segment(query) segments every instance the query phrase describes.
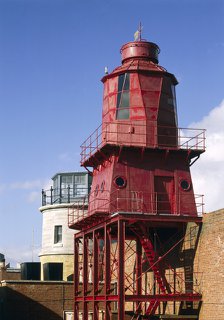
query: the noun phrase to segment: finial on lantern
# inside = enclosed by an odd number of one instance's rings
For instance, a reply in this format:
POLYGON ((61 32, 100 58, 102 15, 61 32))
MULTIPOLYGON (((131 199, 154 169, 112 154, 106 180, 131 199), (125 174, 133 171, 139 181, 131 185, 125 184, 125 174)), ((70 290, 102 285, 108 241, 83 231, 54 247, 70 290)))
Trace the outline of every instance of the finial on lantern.
POLYGON ((138 29, 134 34, 134 41, 141 41, 142 39, 141 34, 142 36, 142 31, 143 27, 142 26, 140 21, 138 29))
POLYGON ((105 66, 104 71, 104 72, 107 76, 108 72, 108 68, 109 67, 105 66))

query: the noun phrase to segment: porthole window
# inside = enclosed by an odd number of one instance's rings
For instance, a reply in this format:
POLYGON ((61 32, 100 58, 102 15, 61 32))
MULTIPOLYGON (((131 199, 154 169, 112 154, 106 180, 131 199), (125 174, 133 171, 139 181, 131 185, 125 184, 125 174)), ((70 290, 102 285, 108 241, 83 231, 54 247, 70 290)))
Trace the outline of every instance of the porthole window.
POLYGON ((98 183, 95 188, 94 194, 96 198, 97 194, 98 196, 99 187, 98 183))
POLYGON ((105 185, 105 180, 103 180, 101 184, 101 189, 100 187, 101 193, 104 191, 105 185))
POLYGON ((115 183, 116 187, 121 188, 125 188, 127 183, 127 182, 126 178, 125 178, 121 176, 117 176, 114 180, 114 185, 115 183))
POLYGON ((184 191, 188 191, 190 189, 191 185, 189 181, 183 179, 183 180, 180 181, 180 185, 181 187, 184 191))

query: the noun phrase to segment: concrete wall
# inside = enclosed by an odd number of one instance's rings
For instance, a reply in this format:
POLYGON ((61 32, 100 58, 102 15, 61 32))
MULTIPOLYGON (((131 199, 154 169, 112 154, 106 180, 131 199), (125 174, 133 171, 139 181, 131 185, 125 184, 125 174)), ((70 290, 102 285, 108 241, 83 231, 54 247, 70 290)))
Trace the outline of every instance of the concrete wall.
POLYGON ((59 320, 63 319, 64 311, 73 310, 73 282, 51 282, 29 281, 2 281, 0 284, 0 320, 5 320, 59 320))
POLYGON ((42 246, 40 256, 44 255, 55 254, 73 254, 73 238, 75 231, 68 228, 68 209, 71 204, 58 204, 56 205, 50 205, 44 206, 39 209, 41 212, 43 217, 42 228, 42 246), (62 226, 62 242, 54 244, 54 228, 57 224, 62 226))
POLYGON ((67 279, 73 272, 74 267, 73 258, 73 250, 74 252, 73 243, 74 235, 75 231, 68 228, 68 208, 72 206, 72 204, 56 204, 54 205, 50 205, 44 206, 40 208, 43 217, 42 224, 42 246, 41 251, 39 255, 41 264, 41 278, 43 281, 43 264, 49 262, 63 262, 63 280, 67 280, 67 279), (54 228, 57 224, 62 226, 62 241, 59 243, 54 243, 54 228))

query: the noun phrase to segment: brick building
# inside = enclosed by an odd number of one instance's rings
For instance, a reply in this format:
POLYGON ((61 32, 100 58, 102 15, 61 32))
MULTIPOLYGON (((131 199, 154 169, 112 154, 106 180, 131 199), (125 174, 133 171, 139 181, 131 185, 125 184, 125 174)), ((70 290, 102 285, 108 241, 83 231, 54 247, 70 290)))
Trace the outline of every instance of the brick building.
POLYGON ((3 320, 55 320, 65 319, 69 320, 72 307, 73 286, 72 282, 64 282, 28 281, 4 280, 6 281, 1 281, 0 290, 0 319, 3 320))
POLYGON ((5 280, 20 280, 21 278, 21 269, 19 268, 10 268, 10 264, 7 264, 6 266, 5 259, 5 255, 0 253, 0 281, 5 280))
POLYGON ((195 259, 195 269, 201 272, 201 281, 202 303, 199 316, 199 320, 224 320, 224 297, 223 293, 224 283, 224 209, 223 209, 208 213, 203 216, 203 223, 195 259))

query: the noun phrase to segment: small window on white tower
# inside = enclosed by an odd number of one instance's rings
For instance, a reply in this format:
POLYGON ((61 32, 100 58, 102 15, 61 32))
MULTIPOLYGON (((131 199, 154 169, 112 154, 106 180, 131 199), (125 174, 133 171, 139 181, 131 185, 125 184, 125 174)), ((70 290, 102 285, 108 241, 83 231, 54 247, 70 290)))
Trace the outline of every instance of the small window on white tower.
POLYGON ((62 243, 62 225, 56 225, 54 228, 54 244, 61 243, 62 243))

